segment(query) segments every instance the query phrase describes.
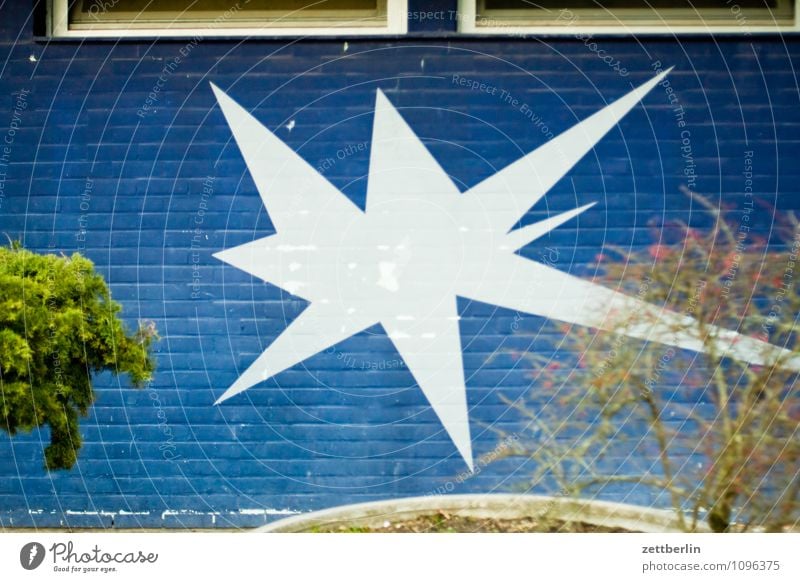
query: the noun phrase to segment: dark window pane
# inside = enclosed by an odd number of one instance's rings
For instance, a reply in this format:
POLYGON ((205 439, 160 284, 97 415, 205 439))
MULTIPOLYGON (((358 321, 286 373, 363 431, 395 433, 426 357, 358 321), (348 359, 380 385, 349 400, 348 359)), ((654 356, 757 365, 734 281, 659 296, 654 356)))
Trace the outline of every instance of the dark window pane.
POLYGON ((377 22, 385 22, 387 0, 250 0, 246 3, 241 0, 84 0, 73 3, 70 14, 70 26, 79 29, 110 27, 115 28, 144 28, 167 25, 173 28, 212 23, 219 28, 255 25, 275 27, 289 27, 299 25, 324 26, 328 23, 343 22, 356 26, 368 26, 377 22))
POLYGON ((223 13, 229 10, 234 10, 238 13, 259 12, 265 11, 288 12, 307 10, 377 10, 379 0, 252 0, 245 4, 236 0, 119 0, 115 2, 110 0, 86 0, 81 3, 80 12, 84 14, 105 14, 110 15, 122 13, 151 14, 162 13, 182 13, 189 16, 202 12, 223 13))
MULTIPOLYGON (((613 9, 628 8, 642 9, 653 8, 663 9, 667 8, 674 9, 730 9, 733 4, 723 0, 598 0, 576 0, 572 1, 556 0, 485 0, 484 5, 487 10, 509 10, 532 9, 558 10, 566 8, 570 9, 603 8, 613 9)), ((744 9, 753 9, 776 8, 779 0, 736 0, 735 4, 744 9)))

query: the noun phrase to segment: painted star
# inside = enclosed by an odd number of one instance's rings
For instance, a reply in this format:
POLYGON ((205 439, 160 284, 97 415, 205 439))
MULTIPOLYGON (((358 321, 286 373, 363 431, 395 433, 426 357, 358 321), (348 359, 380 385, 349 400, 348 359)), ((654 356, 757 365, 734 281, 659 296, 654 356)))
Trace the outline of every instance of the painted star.
MULTIPOLYGON (((277 233, 215 254, 221 260, 308 301, 309 305, 274 341, 219 399, 217 404, 378 323, 382 325, 467 465, 473 465, 457 306, 457 296, 573 324, 603 329, 614 329, 621 314, 647 314, 649 322, 625 328, 626 335, 696 351, 703 349, 703 339, 683 330, 692 320, 515 254, 521 248, 590 208, 592 203, 512 231, 517 222, 667 74, 667 70, 462 194, 380 89, 376 93, 366 210, 362 211, 309 164, 220 89, 211 84, 277 233)), ((767 344, 725 329, 711 329, 719 348, 738 359, 760 364, 767 344)))

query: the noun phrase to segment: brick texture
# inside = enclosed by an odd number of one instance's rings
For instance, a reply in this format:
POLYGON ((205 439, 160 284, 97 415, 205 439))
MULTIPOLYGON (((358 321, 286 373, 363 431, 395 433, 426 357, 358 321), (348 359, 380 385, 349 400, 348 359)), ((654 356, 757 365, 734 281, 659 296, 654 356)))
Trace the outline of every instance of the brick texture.
MULTIPOLYGON (((388 338, 373 328, 215 408, 212 403, 305 306, 301 301, 213 259, 212 253, 274 232, 208 83, 222 87, 363 208, 365 202, 374 91, 381 87, 463 191, 665 68, 676 67, 668 78, 686 125, 680 127, 666 87, 658 87, 522 220, 528 223, 551 212, 597 201, 598 206, 524 250, 532 259, 553 251, 558 267, 576 273, 586 272, 604 243, 646 245, 651 227, 673 218, 702 221, 678 189, 692 180, 696 190, 735 206, 743 201, 744 151, 753 151, 756 197, 779 210, 800 208, 800 96, 795 72, 800 62, 798 37, 595 38, 595 42, 626 70, 624 76, 576 38, 436 38, 452 26, 427 23, 406 39, 48 42, 33 39, 26 1, 0 4, 0 141, 9 134, 21 90, 27 106, 19 112, 0 192, 0 231, 35 251, 86 253, 108 280, 129 321, 154 320, 163 339, 157 344, 158 372, 150 387, 134 391, 123 378, 97 377, 98 400, 82 427, 85 443, 75 469, 47 474, 43 469, 42 448, 49 438, 46 428, 12 439, 0 432, 0 524, 4 526, 175 527, 242 527, 263 524, 284 514, 352 502, 428 493, 453 480, 465 467, 388 338), (474 91, 459 83, 460 78, 485 84, 474 91), (689 138, 692 171, 681 149, 689 138)), ((519 433, 525 425, 499 398, 531 390, 532 376, 506 355, 511 350, 547 350, 559 331, 538 318, 461 300, 463 342, 475 457, 492 449, 498 440, 488 425, 519 433)), ((508 491, 526 472, 517 461, 491 464, 452 491, 508 491)), ((605 497, 658 505, 667 502, 644 493, 610 488, 605 497)), ((762 210, 754 221, 766 232, 773 212, 762 210)))

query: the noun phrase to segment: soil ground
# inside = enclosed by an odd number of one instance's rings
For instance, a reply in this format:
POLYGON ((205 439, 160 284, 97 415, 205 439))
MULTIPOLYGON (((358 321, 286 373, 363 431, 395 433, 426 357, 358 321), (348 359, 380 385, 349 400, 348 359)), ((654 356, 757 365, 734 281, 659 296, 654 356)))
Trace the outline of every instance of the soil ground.
POLYGON ((514 519, 475 518, 452 515, 445 512, 439 512, 410 519, 393 521, 388 518, 381 527, 352 526, 347 524, 314 527, 311 531, 319 533, 560 533, 583 533, 587 532, 606 533, 623 533, 631 530, 593 525, 582 522, 566 522, 554 519, 524 518, 514 519))

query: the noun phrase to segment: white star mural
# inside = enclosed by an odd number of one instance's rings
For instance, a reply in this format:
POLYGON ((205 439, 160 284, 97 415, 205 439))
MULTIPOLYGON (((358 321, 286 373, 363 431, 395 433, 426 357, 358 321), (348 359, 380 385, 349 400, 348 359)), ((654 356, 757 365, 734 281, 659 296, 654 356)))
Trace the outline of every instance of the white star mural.
MULTIPOLYGON (((457 302, 461 297, 572 324, 614 330, 623 316, 645 314, 649 322, 626 327, 625 335, 696 351, 703 350, 703 339, 692 334, 689 317, 657 307, 518 255, 517 250, 592 207, 592 203, 512 231, 514 225, 665 76, 665 71, 462 194, 385 95, 377 90, 365 212, 359 208, 288 146, 214 84, 213 90, 277 233, 218 253, 214 257, 308 301, 308 307, 292 322, 218 400, 217 404, 376 324, 382 325, 470 470, 473 464, 457 302)), ((718 348, 736 359, 757 363, 779 348, 729 330, 710 328, 718 348)))

